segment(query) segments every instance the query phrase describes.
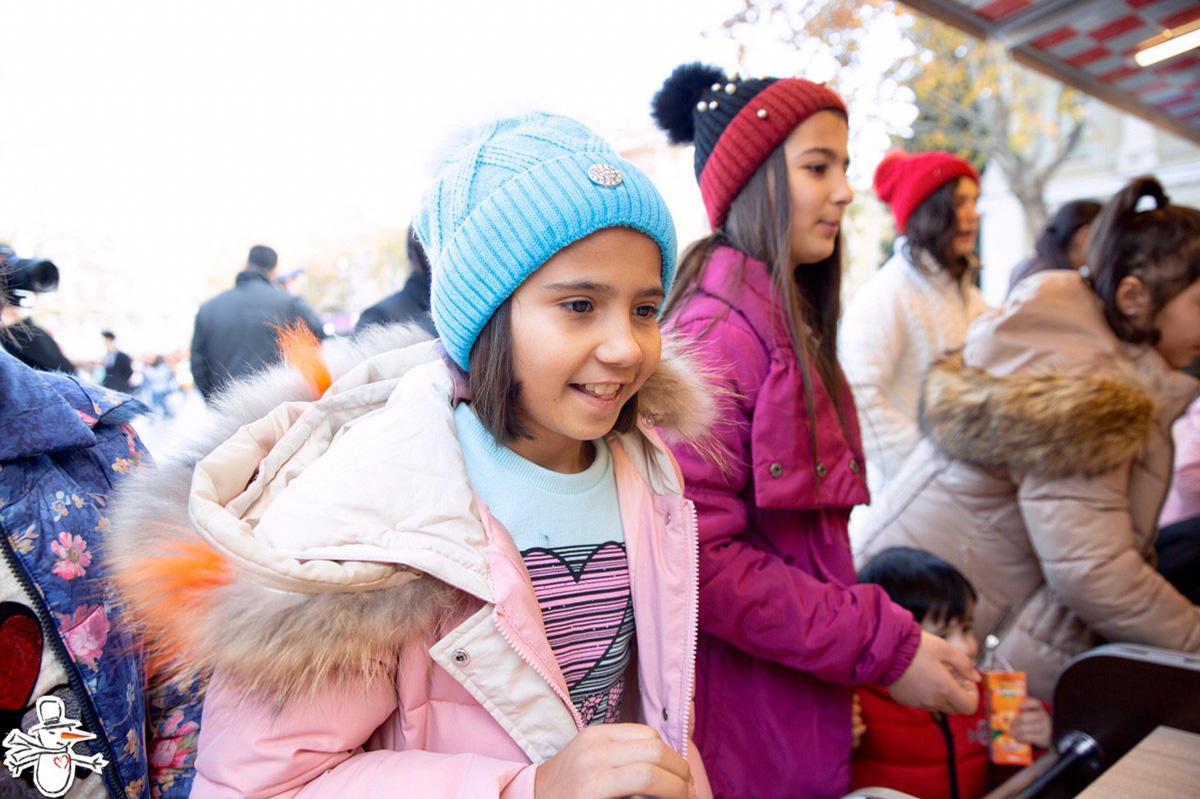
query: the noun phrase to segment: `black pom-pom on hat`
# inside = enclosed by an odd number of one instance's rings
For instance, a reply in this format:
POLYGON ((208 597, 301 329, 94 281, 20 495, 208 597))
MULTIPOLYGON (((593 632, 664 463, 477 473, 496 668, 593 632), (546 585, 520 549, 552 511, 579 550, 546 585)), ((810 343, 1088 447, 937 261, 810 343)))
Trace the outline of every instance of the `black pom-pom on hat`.
POLYGON ((720 69, 698 62, 678 66, 665 81, 652 100, 652 115, 656 123, 667 133, 669 141, 673 144, 691 143, 694 139, 695 133, 693 113, 704 92, 712 85, 726 83, 726 77, 720 69))
POLYGON ((723 224, 730 205, 754 173, 795 128, 814 113, 830 109, 846 117, 845 105, 837 94, 821 85, 800 78, 744 77, 737 73, 727 78, 721 69, 696 62, 676 67, 651 102, 653 119, 667 134, 671 144, 693 144, 694 169, 712 228, 717 231, 723 224))

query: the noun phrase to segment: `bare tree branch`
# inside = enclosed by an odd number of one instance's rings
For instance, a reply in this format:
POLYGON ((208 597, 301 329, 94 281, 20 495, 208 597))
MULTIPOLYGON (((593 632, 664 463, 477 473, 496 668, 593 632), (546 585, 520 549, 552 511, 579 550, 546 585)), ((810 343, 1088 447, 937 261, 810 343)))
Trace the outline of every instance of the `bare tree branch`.
POLYGON ((1073 153, 1082 140, 1085 124, 1083 118, 1072 120, 1072 127, 1065 138, 1061 139, 1053 158, 1041 171, 1043 175, 1047 177, 1057 170, 1073 153))

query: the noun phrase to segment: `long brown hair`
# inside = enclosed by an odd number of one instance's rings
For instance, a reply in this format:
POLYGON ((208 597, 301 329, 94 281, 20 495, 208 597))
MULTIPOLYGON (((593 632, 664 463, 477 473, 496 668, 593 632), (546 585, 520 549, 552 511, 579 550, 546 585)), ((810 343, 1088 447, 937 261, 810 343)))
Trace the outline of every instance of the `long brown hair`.
MULTIPOLYGON (((811 359, 826 390, 833 396, 840 411, 845 384, 837 360, 837 329, 839 316, 842 263, 840 235, 830 256, 821 262, 794 267, 791 263, 791 207, 786 156, 782 143, 772 152, 733 200, 723 227, 690 245, 682 255, 671 293, 663 307, 663 319, 668 320, 697 288, 705 273, 712 254, 719 246, 729 246, 750 258, 766 263, 786 317, 786 324, 797 357, 803 362, 805 354, 811 359)), ((733 281, 740 282, 745 261, 733 281)))
POLYGON ((1094 222, 1088 249, 1089 282, 1102 301, 1106 321, 1119 338, 1132 342, 1155 344, 1159 338, 1158 330, 1140 330, 1117 306, 1117 289, 1126 276, 1136 276, 1149 290, 1155 315, 1172 299, 1200 277, 1200 209, 1170 203, 1160 183, 1151 175, 1134 179, 1108 201, 1094 222), (1155 206, 1152 210, 1138 211, 1137 206, 1143 197, 1153 198, 1155 206))
POLYGON ((960 177, 943 185, 922 202, 909 216, 905 229, 907 251, 903 254, 915 268, 929 270, 918 256, 923 252, 936 263, 939 269, 958 279, 970 268, 970 261, 954 253, 954 241, 958 232, 958 222, 954 199, 954 193, 962 180, 973 180, 968 177, 960 177))

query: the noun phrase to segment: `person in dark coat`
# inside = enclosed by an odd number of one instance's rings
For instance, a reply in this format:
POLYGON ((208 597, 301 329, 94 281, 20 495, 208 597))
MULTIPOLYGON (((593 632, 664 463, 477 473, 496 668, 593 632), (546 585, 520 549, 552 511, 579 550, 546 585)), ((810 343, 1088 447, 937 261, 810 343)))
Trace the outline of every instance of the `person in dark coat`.
POLYGON ((437 336, 430 312, 430 274, 429 263, 422 247, 416 238, 410 225, 408 232, 408 258, 411 268, 410 276, 402 290, 387 297, 363 311, 358 320, 355 329, 356 335, 371 326, 393 323, 411 323, 428 333, 430 337, 437 336))
POLYGON ((132 389, 131 380, 133 373, 132 360, 128 354, 118 349, 115 343, 115 334, 108 330, 104 330, 101 334, 104 339, 107 351, 104 376, 101 383, 105 388, 125 394, 131 393, 132 389))
POLYGON ((0 328, 0 348, 12 355, 27 366, 43 371, 55 371, 70 374, 75 374, 75 367, 65 355, 49 332, 39 326, 30 319, 9 321, 7 313, 20 313, 16 308, 5 307, 6 318, 0 328))
POLYGON ((325 338, 321 323, 315 314, 301 298, 292 296, 274 283, 278 261, 276 252, 270 247, 255 245, 250 251, 245 269, 237 275, 234 287, 205 302, 197 312, 191 348, 191 367, 195 383, 206 401, 211 401, 226 383, 253 373, 279 360, 281 356, 277 340, 280 331, 301 322, 319 339, 325 338))

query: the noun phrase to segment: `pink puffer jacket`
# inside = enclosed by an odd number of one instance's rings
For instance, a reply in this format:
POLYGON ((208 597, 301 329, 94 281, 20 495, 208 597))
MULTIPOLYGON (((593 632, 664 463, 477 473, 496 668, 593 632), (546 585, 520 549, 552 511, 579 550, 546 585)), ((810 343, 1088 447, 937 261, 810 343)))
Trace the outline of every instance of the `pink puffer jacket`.
POLYGON ((1176 422, 1173 429, 1173 437, 1175 445, 1174 471, 1170 489, 1159 518, 1159 526, 1163 527, 1200 516, 1200 402, 1193 402, 1187 413, 1176 422))
MULTIPOLYGON (((187 573, 157 608, 140 602, 143 619, 189 672, 213 669, 204 712, 193 796, 532 796, 537 764, 556 754, 582 727, 546 635, 536 597, 516 545, 470 490, 451 415, 458 387, 430 345, 378 355, 345 374, 317 402, 285 404, 243 428, 198 463, 188 499, 192 529, 143 523, 123 550, 157 576, 166 557, 187 573)), ((653 429, 647 426, 610 439, 628 555, 636 628, 636 661, 628 677, 629 720, 648 724, 692 763, 696 797, 709 796, 706 776, 690 738, 698 598, 695 517, 673 460, 653 429)), ((678 362, 665 362, 640 396, 644 412, 687 425, 678 410, 706 408, 702 387, 678 362)))

